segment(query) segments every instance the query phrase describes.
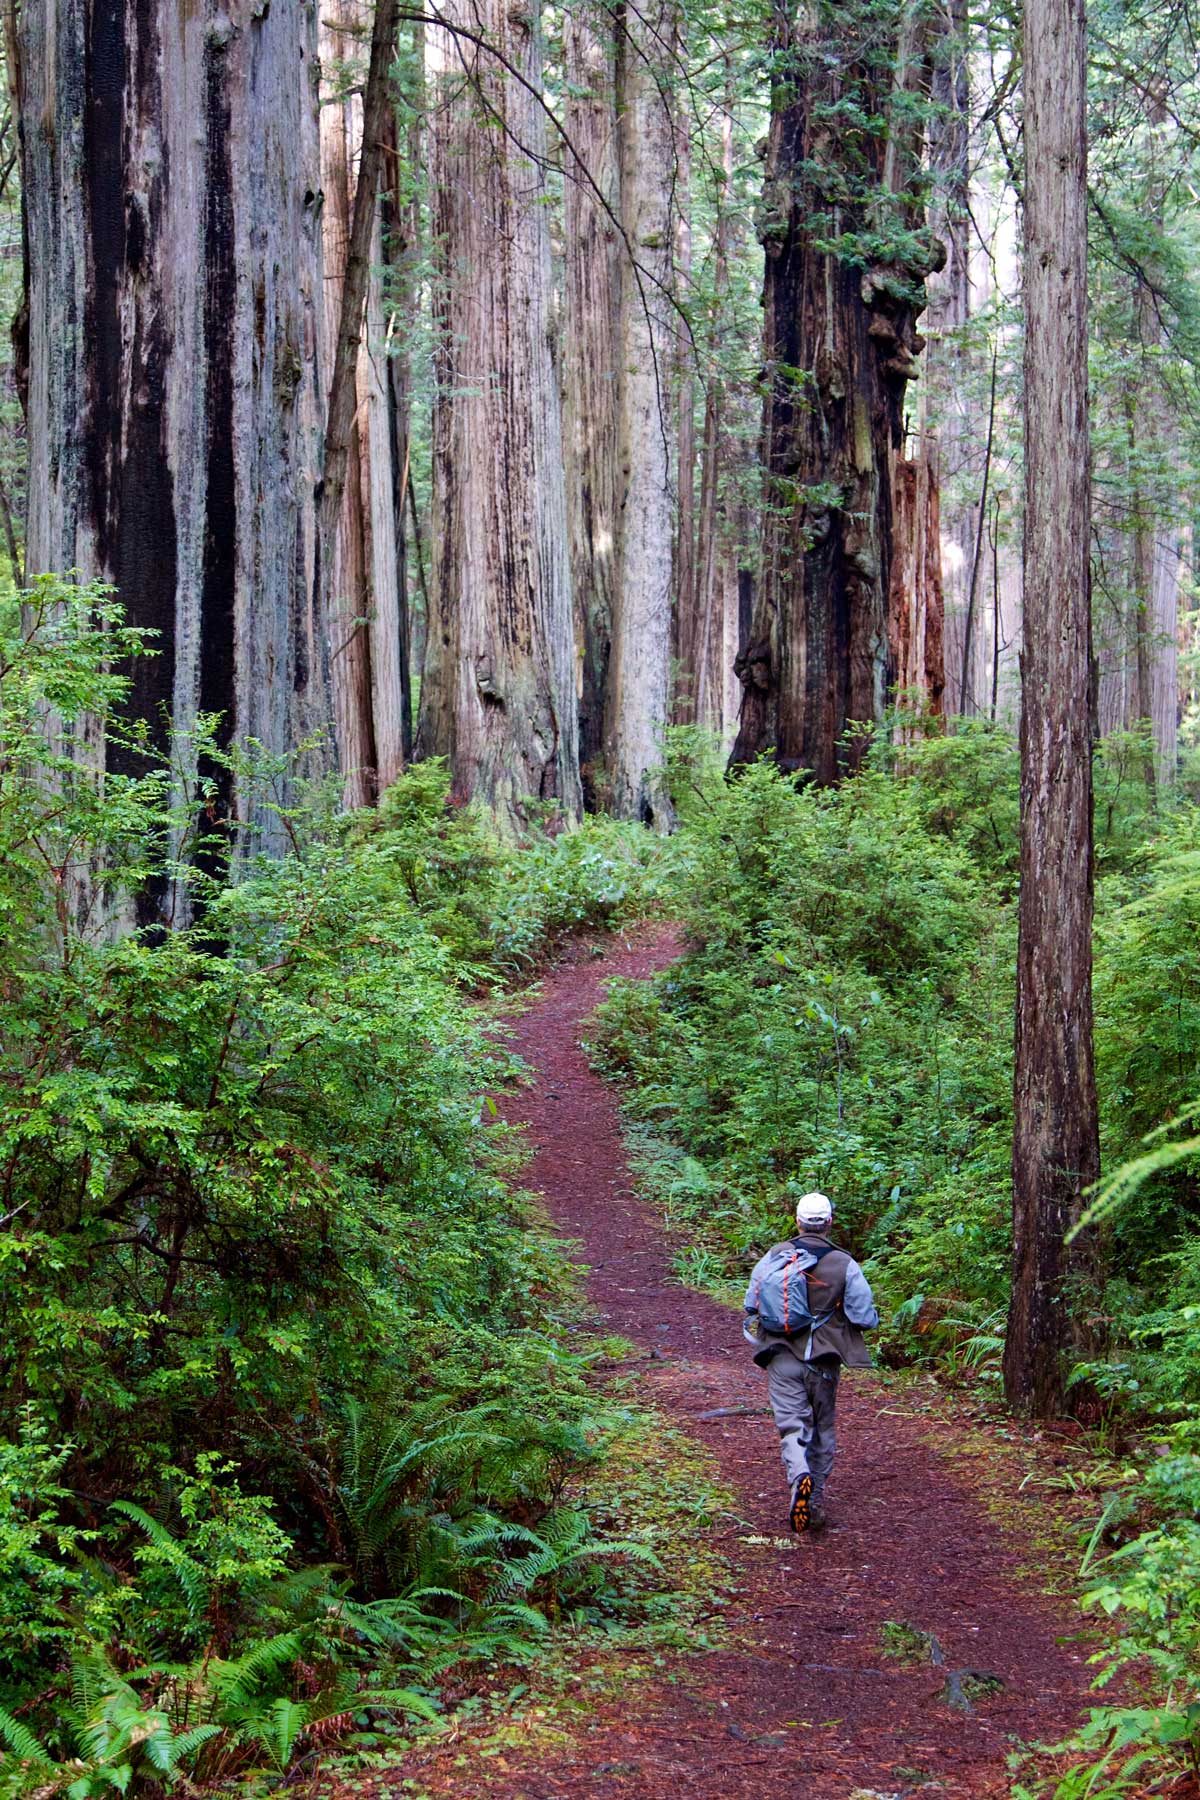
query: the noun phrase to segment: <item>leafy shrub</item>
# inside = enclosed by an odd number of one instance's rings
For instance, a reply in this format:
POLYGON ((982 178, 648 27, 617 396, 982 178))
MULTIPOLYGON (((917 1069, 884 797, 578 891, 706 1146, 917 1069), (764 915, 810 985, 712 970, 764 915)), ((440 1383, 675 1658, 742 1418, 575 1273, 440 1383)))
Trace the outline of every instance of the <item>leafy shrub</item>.
MULTIPOLYGON (((628 1106, 643 1171, 675 1216, 688 1222, 710 1249, 722 1244, 731 1278, 786 1228, 794 1194, 818 1185, 836 1195, 840 1222, 894 1306, 919 1293, 948 1297, 985 1318, 1003 1298, 1010 1089, 1012 919, 954 834, 928 824, 928 796, 917 781, 873 772, 833 793, 800 789, 764 761, 726 785, 695 760, 690 745, 680 763, 690 796, 680 862, 689 948, 684 960, 649 983, 612 983, 594 1029, 594 1051, 602 1066, 629 1084, 628 1106)), ((920 1331, 898 1332, 906 1355, 926 1347, 920 1331)))
POLYGON ((24 618, 0 616, 0 927, 7 931, 0 1014, 0 1358, 0 1731, 10 1750, 4 1778, 85 1794, 236 1770, 257 1759, 282 1770, 298 1747, 333 1741, 373 1709, 427 1710, 426 1684, 445 1661, 534 1638, 569 1596, 616 1604, 602 1561, 642 1555, 599 1539, 564 1490, 603 1439, 578 1361, 552 1335, 565 1280, 560 1259, 534 1236, 511 1180, 520 1156, 484 1096, 512 1067, 469 992, 532 965, 566 931, 616 921, 651 903, 660 853, 647 835, 612 826, 504 845, 472 810, 450 807, 442 768, 411 770, 373 818, 330 822, 322 803, 284 804, 284 769, 250 745, 224 760, 208 720, 185 756, 207 770, 190 801, 169 804, 183 778, 120 713, 128 683, 113 659, 145 650, 104 592, 44 582, 24 618), (260 861, 218 817, 221 785, 289 851, 260 861), (100 775, 79 745, 103 728, 132 773, 100 775), (416 1681, 417 1699, 387 1700, 388 1671, 416 1681))

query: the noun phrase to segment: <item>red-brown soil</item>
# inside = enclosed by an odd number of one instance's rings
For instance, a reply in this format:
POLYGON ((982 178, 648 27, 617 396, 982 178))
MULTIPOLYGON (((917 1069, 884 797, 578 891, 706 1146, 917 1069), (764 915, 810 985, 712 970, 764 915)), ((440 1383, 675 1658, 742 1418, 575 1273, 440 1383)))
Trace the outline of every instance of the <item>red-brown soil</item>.
POLYGON ((1053 1742, 1071 1728, 1087 1706, 1086 1648, 1063 1638, 1080 1626, 1065 1604, 1043 1596, 1028 1572, 1032 1505, 1014 1492, 1010 1519, 1000 1525, 984 1506, 951 1426, 929 1431, 910 1399, 899 1405, 874 1375, 846 1377, 839 1409, 839 1459, 830 1490, 831 1529, 787 1544, 786 1497, 762 1374, 752 1366, 735 1315, 672 1279, 670 1243, 659 1219, 633 1193, 613 1096, 591 1070, 580 1046, 583 1025, 611 976, 646 976, 679 951, 670 929, 659 927, 596 952, 587 945, 549 975, 535 1004, 515 1022, 513 1044, 535 1073, 536 1083, 509 1103, 508 1117, 526 1123, 535 1154, 526 1178, 564 1234, 580 1242, 598 1327, 626 1336, 644 1353, 646 1396, 712 1451, 742 1519, 717 1528, 736 1569, 739 1595, 726 1648, 676 1659, 664 1677, 642 1680, 571 1725, 572 1742, 479 1758, 466 1738, 413 1755, 403 1770, 418 1792, 464 1800, 608 1800, 689 1795, 704 1800, 848 1800, 858 1790, 976 1800, 1012 1793, 1005 1756, 1020 1743, 1053 1742), (1007 1685, 968 1716, 944 1704, 935 1671, 885 1657, 880 1636, 884 1621, 902 1621, 937 1635, 950 1665, 993 1671, 1007 1685), (718 1408, 751 1408, 734 1416, 702 1418, 718 1408))

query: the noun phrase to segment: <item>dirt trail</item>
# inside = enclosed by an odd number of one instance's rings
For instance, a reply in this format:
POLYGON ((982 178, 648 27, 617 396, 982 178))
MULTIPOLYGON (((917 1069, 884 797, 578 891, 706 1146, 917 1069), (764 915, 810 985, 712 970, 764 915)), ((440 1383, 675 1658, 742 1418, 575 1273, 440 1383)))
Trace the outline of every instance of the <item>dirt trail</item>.
POLYGON ((677 953, 671 931, 661 927, 596 954, 587 949, 548 976, 537 1003, 517 1021, 513 1044, 537 1073, 536 1085, 509 1104, 508 1117, 526 1122, 536 1152, 527 1177, 564 1233, 581 1242, 598 1320, 645 1351, 647 1395, 714 1452, 746 1525, 731 1522, 723 1548, 736 1565, 741 1597, 729 1648, 680 1660, 668 1678, 632 1687, 626 1708, 605 1707, 579 1725, 573 1744, 487 1761, 442 1749, 420 1756, 405 1770, 428 1795, 511 1800, 614 1800, 620 1796, 755 1800, 776 1792, 806 1800, 847 1800, 861 1788, 889 1797, 921 1793, 962 1800, 1010 1794, 1005 1758, 1015 1741, 1052 1741, 1072 1726, 1088 1702, 1085 1651, 1056 1641, 1079 1623, 1018 1575, 1030 1505, 1015 1498, 1009 1540, 913 1417, 903 1415, 870 1374, 845 1379, 839 1409, 839 1458, 830 1490, 831 1530, 786 1544, 785 1493, 762 1377, 751 1365, 731 1312, 680 1287, 671 1277, 671 1250, 659 1220, 632 1193, 613 1097, 590 1069, 579 1044, 582 1026, 612 976, 645 976, 677 953), (895 1619, 937 1634, 949 1664, 994 1671, 1007 1685, 968 1717, 942 1703, 933 1671, 899 1665, 881 1654, 880 1627, 895 1619), (708 1420, 697 1415, 732 1406, 755 1411, 708 1420))

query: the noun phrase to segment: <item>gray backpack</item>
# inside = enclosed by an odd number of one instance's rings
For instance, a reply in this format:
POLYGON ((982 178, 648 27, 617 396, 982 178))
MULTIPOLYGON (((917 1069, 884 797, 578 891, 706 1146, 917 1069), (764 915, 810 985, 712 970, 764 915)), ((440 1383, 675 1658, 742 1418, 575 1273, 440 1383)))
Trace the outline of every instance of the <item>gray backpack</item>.
POLYGON ((834 1246, 812 1249, 790 1239, 768 1252, 767 1266, 751 1296, 752 1310, 756 1311, 762 1328, 765 1332, 792 1336, 810 1332, 818 1328, 830 1318, 835 1307, 817 1315, 811 1309, 807 1275, 834 1246))

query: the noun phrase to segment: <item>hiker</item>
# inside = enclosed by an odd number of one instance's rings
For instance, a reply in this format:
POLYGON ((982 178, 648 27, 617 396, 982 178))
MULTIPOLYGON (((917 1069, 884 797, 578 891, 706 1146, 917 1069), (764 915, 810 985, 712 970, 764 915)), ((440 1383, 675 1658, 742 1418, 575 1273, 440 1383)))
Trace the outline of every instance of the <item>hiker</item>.
POLYGON ((872 1359, 862 1333, 879 1323, 869 1284, 857 1262, 829 1240, 834 1207, 824 1194, 808 1193, 796 1205, 797 1236, 773 1247, 755 1266, 745 1298, 744 1336, 755 1346, 753 1361, 767 1370, 768 1394, 780 1436, 782 1460, 791 1491, 790 1526, 797 1533, 825 1526, 824 1493, 835 1455, 835 1410, 841 1366, 870 1366, 872 1359))

